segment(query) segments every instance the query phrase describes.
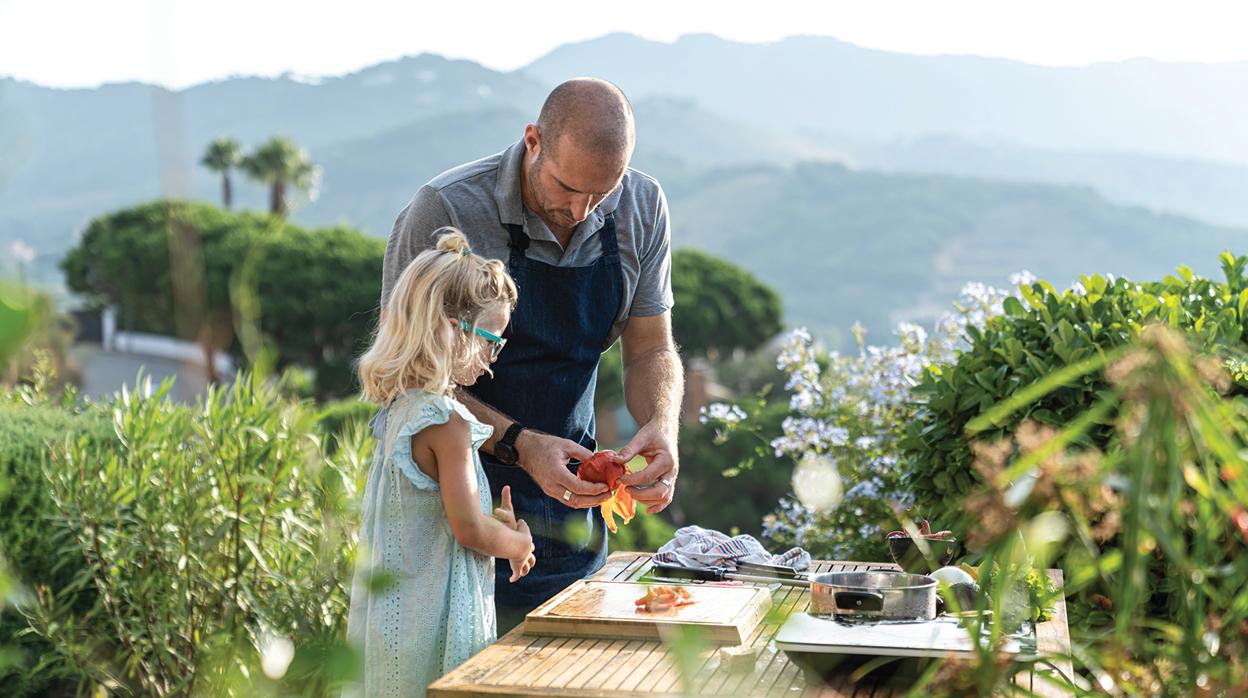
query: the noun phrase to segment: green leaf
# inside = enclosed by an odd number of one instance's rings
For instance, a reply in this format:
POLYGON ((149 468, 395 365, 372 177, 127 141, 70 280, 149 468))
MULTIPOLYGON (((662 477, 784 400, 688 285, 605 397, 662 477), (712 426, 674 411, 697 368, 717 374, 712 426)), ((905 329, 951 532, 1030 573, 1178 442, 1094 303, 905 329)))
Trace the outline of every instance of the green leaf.
POLYGON ((1047 362, 1034 354, 1028 353, 1026 359, 1029 366, 1039 375, 1044 375, 1049 373, 1050 368, 1047 362))
POLYGON ((974 378, 978 384, 984 388, 989 393, 995 393, 996 390, 995 381, 997 374, 992 368, 985 368, 975 374, 974 378))
POLYGON ((1009 295, 1003 302, 1003 309, 1006 315, 1012 317, 1022 317, 1028 313, 1018 298, 1009 295))
POLYGON ((1063 318, 1057 323, 1057 333, 1062 342, 1066 345, 1070 345, 1073 341, 1075 336, 1075 332, 1073 327, 1067 319, 1063 318))

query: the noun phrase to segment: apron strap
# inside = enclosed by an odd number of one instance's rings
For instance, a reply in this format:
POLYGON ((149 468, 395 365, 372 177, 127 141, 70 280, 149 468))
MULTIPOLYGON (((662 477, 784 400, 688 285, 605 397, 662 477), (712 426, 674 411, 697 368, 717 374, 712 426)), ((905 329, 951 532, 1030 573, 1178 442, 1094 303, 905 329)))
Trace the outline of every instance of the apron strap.
POLYGON ((510 235, 509 246, 515 250, 524 251, 529 247, 530 239, 524 231, 522 226, 517 224, 507 224, 507 228, 510 235))
POLYGON ((604 218, 604 223, 599 232, 601 247, 603 256, 609 264, 618 262, 619 255, 614 212, 610 212, 604 218))

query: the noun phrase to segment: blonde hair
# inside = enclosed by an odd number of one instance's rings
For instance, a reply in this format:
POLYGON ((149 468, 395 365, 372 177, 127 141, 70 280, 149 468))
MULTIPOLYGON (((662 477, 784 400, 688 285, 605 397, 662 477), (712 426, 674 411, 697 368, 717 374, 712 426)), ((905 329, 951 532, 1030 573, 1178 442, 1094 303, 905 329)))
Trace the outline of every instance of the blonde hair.
POLYGON ((358 373, 365 398, 378 404, 387 404, 412 387, 447 396, 454 390, 453 373, 458 367, 470 365, 476 353, 457 350, 462 346, 457 335, 465 334, 458 324, 462 320, 473 327, 466 335, 468 346, 478 346, 475 330, 482 315, 499 306, 514 308, 518 291, 503 262, 472 254, 464 233, 450 226, 434 231, 437 241, 434 249, 424 251, 408 264, 395 284, 370 348, 358 360, 358 373))

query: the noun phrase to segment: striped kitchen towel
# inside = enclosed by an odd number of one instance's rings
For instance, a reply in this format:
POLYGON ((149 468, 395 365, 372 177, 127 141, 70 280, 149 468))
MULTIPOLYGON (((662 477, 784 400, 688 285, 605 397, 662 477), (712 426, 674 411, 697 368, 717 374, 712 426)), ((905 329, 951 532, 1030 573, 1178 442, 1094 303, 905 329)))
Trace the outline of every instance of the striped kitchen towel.
POLYGON ((799 571, 810 567, 811 555, 799 546, 778 555, 771 555, 753 536, 745 535, 730 537, 721 532, 694 526, 686 526, 677 530, 673 539, 662 546, 653 558, 657 563, 704 569, 717 568, 736 569, 739 563, 744 562, 791 567, 799 571))

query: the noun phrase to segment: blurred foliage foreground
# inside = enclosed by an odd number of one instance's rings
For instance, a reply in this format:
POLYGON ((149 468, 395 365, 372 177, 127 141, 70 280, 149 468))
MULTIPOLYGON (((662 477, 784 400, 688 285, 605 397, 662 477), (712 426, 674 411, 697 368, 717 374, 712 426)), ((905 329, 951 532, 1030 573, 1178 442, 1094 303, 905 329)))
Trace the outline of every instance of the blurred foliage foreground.
POLYGON ((4 525, 0 536, 19 579, 29 587, 17 607, 22 615, 17 633, 11 611, 1 627, 17 638, 7 675, 0 670, 0 689, 5 695, 70 694, 89 687, 120 695, 325 695, 354 674, 357 660, 343 643, 358 515, 354 504, 367 453, 364 430, 356 426, 337 436, 323 436, 311 404, 287 400, 255 378, 241 377, 228 389, 213 389, 196 406, 180 405, 164 398, 171 385, 142 384, 105 405, 55 404, 28 386, 7 391, 0 407, 0 431, 18 447, 4 449, 3 463, 12 487, 0 510, 4 525))

